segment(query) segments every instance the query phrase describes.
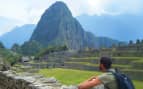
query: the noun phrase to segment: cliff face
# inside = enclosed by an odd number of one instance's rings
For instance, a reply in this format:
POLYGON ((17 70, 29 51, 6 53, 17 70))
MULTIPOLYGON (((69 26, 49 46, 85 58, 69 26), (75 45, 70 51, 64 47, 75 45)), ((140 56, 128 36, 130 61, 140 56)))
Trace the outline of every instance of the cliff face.
POLYGON ((45 12, 42 16, 31 38, 31 40, 39 41, 38 42, 46 46, 49 45, 66 45, 69 47, 67 48, 75 49, 79 49, 84 47, 87 46, 85 42, 87 41, 85 34, 86 34, 79 22, 73 17, 70 11, 66 5, 62 2, 57 2, 54 4, 48 9, 45 12))
POLYGON ((112 45, 112 43, 118 43, 118 41, 114 41, 111 39, 105 38, 95 37, 92 33, 84 31, 84 30, 80 24, 72 15, 70 11, 66 5, 62 2, 57 2, 54 4, 45 11, 37 25, 37 26, 35 30, 32 35, 31 40, 31 41, 34 40, 40 43, 45 46, 50 46, 48 45, 57 46, 61 46, 65 45, 70 49, 77 49, 75 50, 81 49, 87 47, 91 48, 108 47, 112 45), (109 43, 107 46, 106 43, 109 43), (104 41, 106 42, 101 42, 104 41))

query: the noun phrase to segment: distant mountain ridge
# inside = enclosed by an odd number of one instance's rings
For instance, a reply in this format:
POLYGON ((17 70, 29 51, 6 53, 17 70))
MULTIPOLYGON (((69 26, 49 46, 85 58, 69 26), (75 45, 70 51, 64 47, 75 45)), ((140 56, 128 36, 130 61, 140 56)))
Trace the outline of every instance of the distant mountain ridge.
POLYGON ((4 34, 4 33, 9 31, 18 23, 20 23, 20 21, 13 19, 1 16, 0 17, 0 35, 4 34))
POLYGON ((99 36, 109 37, 115 39, 128 42, 130 40, 136 41, 134 40, 139 39, 143 39, 143 30, 142 32, 143 27, 142 22, 143 24, 143 15, 138 15, 140 16, 128 14, 122 14, 120 15, 113 15, 115 16, 107 15, 103 15, 99 16, 95 15, 91 16, 87 15, 81 15, 77 17, 76 17, 82 25, 85 30, 88 31, 92 32, 94 35, 99 36))
POLYGON ((4 45, 8 48, 12 47, 13 43, 14 45, 15 43, 20 45, 24 43, 24 42, 29 40, 32 34, 35 27, 35 25, 33 24, 26 24, 20 27, 18 27, 12 28, 14 29, 9 32, 4 34, 5 35, 0 36, 0 41, 4 43, 4 45))
MULTIPOLYGON (((65 3, 61 2, 57 2, 54 4, 45 11, 41 17, 40 21, 38 23, 36 27, 34 24, 26 24, 20 27, 16 27, 11 30, 10 32, 3 34, 5 35, 0 36, 0 41, 2 41, 7 48, 11 48, 14 43, 15 45, 15 43, 20 45, 24 43, 26 41, 32 41, 32 40, 36 41, 41 44, 45 46, 53 45, 57 46, 61 46, 65 45, 69 47, 67 48, 74 49, 79 49, 87 47, 94 48, 106 47, 110 47, 114 44, 118 44, 120 42, 106 37, 100 37, 96 36, 90 32, 85 31, 81 25, 76 18, 73 17, 72 14, 68 8, 65 3)), ((90 29, 90 26, 89 27, 90 29)))
POLYGON ((66 5, 65 3, 59 1, 55 3, 45 11, 37 25, 37 26, 34 31, 32 35, 30 40, 32 41, 33 40, 38 42, 44 45, 44 46, 53 45, 65 45, 69 47, 67 48, 74 49, 79 49, 87 47, 98 48, 102 46, 108 47, 112 45, 113 44, 118 44, 119 42, 120 41, 110 39, 105 37, 106 38, 100 37, 95 37, 93 34, 89 32, 85 32, 81 25, 80 24, 72 15, 70 11, 66 5), (102 42, 103 41, 105 42, 102 42))

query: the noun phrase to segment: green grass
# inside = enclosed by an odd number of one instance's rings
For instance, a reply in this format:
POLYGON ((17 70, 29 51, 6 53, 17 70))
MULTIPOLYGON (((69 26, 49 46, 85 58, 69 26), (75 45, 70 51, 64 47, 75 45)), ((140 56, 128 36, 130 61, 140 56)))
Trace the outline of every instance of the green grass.
MULTIPOLYGON (((101 74, 101 72, 87 71, 76 70, 68 69, 63 69, 58 68, 54 69, 41 69, 39 72, 39 74, 41 74, 45 76, 46 77, 54 77, 60 81, 61 83, 69 85, 74 84, 76 85, 85 80, 91 77, 92 76, 96 76, 100 74, 101 74)), ((143 81, 133 81, 136 88, 137 89, 143 89, 143 81)))
POLYGON ((78 59, 89 60, 94 60, 95 59, 96 60, 100 58, 98 57, 71 57, 71 59, 76 59, 74 60, 78 59))
MULTIPOLYGON (((76 64, 80 64, 89 66, 98 67, 100 65, 98 64, 87 62, 64 62, 67 63, 76 64)), ((129 65, 125 65, 113 64, 113 68, 128 68, 128 69, 132 67, 129 65)))
POLYGON ((143 70, 141 69, 125 69, 121 70, 124 71, 132 73, 143 73, 143 70))
POLYGON ((54 77, 60 81, 61 83, 69 85, 73 84, 77 84, 80 83, 80 82, 85 80, 86 79, 87 79, 92 76, 96 76, 100 74, 100 72, 96 72, 86 71, 77 70, 67 69, 63 69, 58 68, 54 69, 42 69, 38 72, 41 74, 45 76, 46 77, 54 77))
POLYGON ((31 62, 27 62, 27 63, 34 64, 48 64, 48 62, 43 62, 45 61, 41 62, 29 61, 31 62))
MULTIPOLYGON (((123 59, 128 60, 138 60, 143 59, 143 57, 113 57, 112 58, 116 59, 120 59, 123 60, 121 59, 125 60, 123 59)), ((99 57, 71 57, 71 59, 81 59, 85 60, 83 59, 87 60, 91 60, 95 59, 96 60, 101 58, 99 57)))
POLYGON ((93 66, 98 67, 99 65, 100 64, 96 64, 88 62, 64 62, 67 63, 76 64, 80 64, 90 66, 92 66, 95 67, 93 66))
POLYGON ((139 60, 136 60, 132 62, 138 63, 142 63, 143 65, 143 59, 139 60))
POLYGON ((143 81, 138 81, 134 80, 133 82, 135 86, 135 89, 143 89, 143 81))
POLYGON ((111 57, 115 59, 126 60, 138 60, 143 59, 143 57, 111 57))

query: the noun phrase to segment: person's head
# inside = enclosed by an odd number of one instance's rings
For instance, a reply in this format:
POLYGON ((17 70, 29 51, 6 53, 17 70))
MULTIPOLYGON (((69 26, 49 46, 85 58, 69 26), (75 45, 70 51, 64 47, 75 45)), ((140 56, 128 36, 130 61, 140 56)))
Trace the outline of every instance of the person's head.
POLYGON ((111 68, 112 63, 111 58, 107 57, 101 57, 100 60, 100 69, 101 71, 105 71, 111 68))

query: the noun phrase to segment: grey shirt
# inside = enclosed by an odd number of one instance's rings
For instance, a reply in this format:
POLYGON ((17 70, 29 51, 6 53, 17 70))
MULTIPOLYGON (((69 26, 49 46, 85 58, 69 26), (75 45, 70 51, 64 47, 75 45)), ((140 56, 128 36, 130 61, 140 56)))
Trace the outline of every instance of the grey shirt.
MULTIPOLYGON (((115 77, 111 72, 108 72, 104 73, 98 76, 98 77, 104 85, 110 89, 117 89, 117 85, 115 77)), ((109 69, 109 71, 111 71, 115 72, 115 70, 113 69, 109 69)), ((105 89, 106 89, 106 88, 105 87, 105 89)))

